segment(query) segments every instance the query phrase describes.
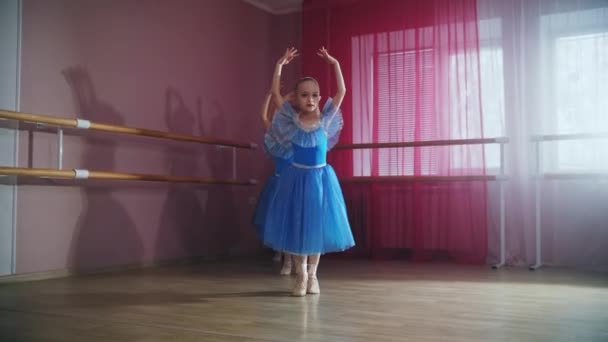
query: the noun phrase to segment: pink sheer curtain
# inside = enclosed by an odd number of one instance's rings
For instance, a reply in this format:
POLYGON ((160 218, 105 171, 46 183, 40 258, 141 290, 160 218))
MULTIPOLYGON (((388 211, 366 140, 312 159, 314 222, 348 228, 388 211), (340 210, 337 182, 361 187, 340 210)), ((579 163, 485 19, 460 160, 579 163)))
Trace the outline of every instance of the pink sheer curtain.
MULTIPOLYGON (((341 139, 341 143, 400 142, 479 138, 484 137, 481 106, 479 42, 478 38, 476 0, 383 1, 313 0, 304 3, 303 29, 304 73, 319 78, 323 95, 330 97, 335 86, 331 70, 313 54, 323 44, 340 60, 349 91, 342 108, 346 123, 341 139)), ((459 262, 484 263, 487 255, 487 227, 486 184, 482 181, 452 182, 400 182, 342 183, 353 230, 358 245, 353 252, 376 257, 408 256, 418 260, 439 259, 459 262)), ((341 178, 356 176, 434 176, 485 175, 484 146, 479 145, 445 146, 336 151, 331 153, 329 160, 341 178)))

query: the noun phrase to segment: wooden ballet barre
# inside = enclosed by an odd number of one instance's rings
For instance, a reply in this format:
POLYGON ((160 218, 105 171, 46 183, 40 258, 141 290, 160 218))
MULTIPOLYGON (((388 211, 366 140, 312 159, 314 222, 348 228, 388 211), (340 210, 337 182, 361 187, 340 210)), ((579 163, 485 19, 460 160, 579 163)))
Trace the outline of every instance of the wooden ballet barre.
POLYGON ((599 132, 597 133, 588 133, 566 134, 562 134, 540 135, 536 135, 532 137, 532 141, 548 141, 569 140, 573 140, 596 139, 608 139, 608 132, 599 132))
POLYGON ((337 145, 332 149, 361 149, 384 148, 413 147, 442 146, 463 145, 486 144, 490 144, 497 143, 501 144, 508 143, 508 138, 502 137, 497 138, 490 138, 468 139, 444 140, 421 141, 405 142, 374 143, 363 143, 341 144, 337 145))
POLYGON ((478 175, 469 175, 467 176, 360 176, 340 179, 341 182, 352 183, 387 182, 452 182, 475 181, 487 181, 506 180, 507 176, 500 176, 490 175, 486 176, 478 175))
POLYGON ((584 173, 544 173, 537 176, 540 178, 549 180, 553 180, 582 179, 608 179, 608 173, 604 172, 605 173, 596 172, 598 173, 590 172, 584 173))
POLYGON ((227 185, 251 185, 258 184, 256 180, 241 181, 237 180, 208 178, 156 175, 133 173, 112 172, 87 170, 83 169, 59 170, 55 169, 33 168, 24 168, 8 167, 2 166, 0 169, 0 175, 33 177, 44 178, 69 179, 88 179, 111 180, 144 181, 169 182, 176 183, 222 184, 227 185))
POLYGON ((15 120, 25 122, 38 123, 68 128, 83 129, 88 129, 98 131, 124 134, 182 141, 194 142, 198 143, 233 147, 251 149, 257 148, 257 144, 253 143, 245 143, 222 139, 212 138, 208 137, 196 136, 145 129, 116 125, 98 123, 81 119, 60 118, 51 116, 27 113, 4 110, 0 110, 0 118, 15 120))

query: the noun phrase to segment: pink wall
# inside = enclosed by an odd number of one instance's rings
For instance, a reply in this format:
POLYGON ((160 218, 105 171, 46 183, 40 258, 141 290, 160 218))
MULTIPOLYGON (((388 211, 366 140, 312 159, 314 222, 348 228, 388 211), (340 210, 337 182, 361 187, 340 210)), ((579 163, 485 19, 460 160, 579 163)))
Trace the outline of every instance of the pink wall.
MULTIPOLYGON (((287 42, 300 40, 299 15, 275 17, 238 0, 185 0, 167 1, 107 0, 23 0, 23 19, 21 111, 68 117, 79 117, 101 122, 261 143, 263 131, 258 118, 259 105, 269 85, 274 62, 287 42)), ((195 256, 215 257, 257 254, 261 247, 249 222, 259 187, 208 186, 118 182, 59 182, 47 180, 37 184, 21 184, 18 191, 17 274, 69 268, 86 269, 141 263, 195 256)), ((64 167, 226 178, 232 174, 231 150, 205 146, 115 135, 72 133, 65 137, 64 167)), ((21 132, 19 165, 37 167, 54 167, 57 154, 56 135, 37 130, 21 132)), ((261 151, 239 150, 237 171, 239 178, 263 180, 272 167, 261 151)), ((297 63, 288 76, 293 79, 299 71, 297 63)))
MULTIPOLYGON (((271 55, 270 59, 273 67, 275 62, 284 54, 286 48, 293 46, 299 49, 301 54, 302 38, 302 16, 300 12, 294 14, 273 16, 271 31, 272 40, 271 47, 271 55)), ((300 56, 284 68, 282 73, 283 87, 282 91, 287 92, 291 91, 297 80, 302 77, 302 56, 300 56)), ((314 53, 317 51, 307 52, 308 53, 314 53)))

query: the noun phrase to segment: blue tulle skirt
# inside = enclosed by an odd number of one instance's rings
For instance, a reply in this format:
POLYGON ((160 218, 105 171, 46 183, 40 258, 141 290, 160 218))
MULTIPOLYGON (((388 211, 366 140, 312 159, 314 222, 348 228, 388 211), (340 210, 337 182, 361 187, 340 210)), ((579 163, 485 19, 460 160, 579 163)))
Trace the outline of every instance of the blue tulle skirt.
POLYGON ((348 219, 343 195, 336 175, 332 167, 328 165, 318 168, 302 168, 290 165, 282 171, 274 196, 269 202, 263 230, 263 240, 266 245, 276 250, 302 255, 343 251, 355 245, 348 219))
POLYGON ((254 209, 253 223, 255 226, 259 237, 262 241, 264 237, 264 229, 266 218, 269 208, 270 201, 274 198, 276 194, 277 186, 279 180, 279 176, 275 174, 275 175, 270 176, 264 185, 258 199, 255 210, 254 209))

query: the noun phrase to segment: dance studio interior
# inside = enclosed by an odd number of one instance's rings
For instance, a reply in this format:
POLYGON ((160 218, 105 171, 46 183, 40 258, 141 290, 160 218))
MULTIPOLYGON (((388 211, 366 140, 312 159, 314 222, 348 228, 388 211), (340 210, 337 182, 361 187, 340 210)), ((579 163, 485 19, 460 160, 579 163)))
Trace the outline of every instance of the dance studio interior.
POLYGON ((471 341, 608 341, 608 0, 0 0, 0 342, 223 341, 234 342, 471 341))

